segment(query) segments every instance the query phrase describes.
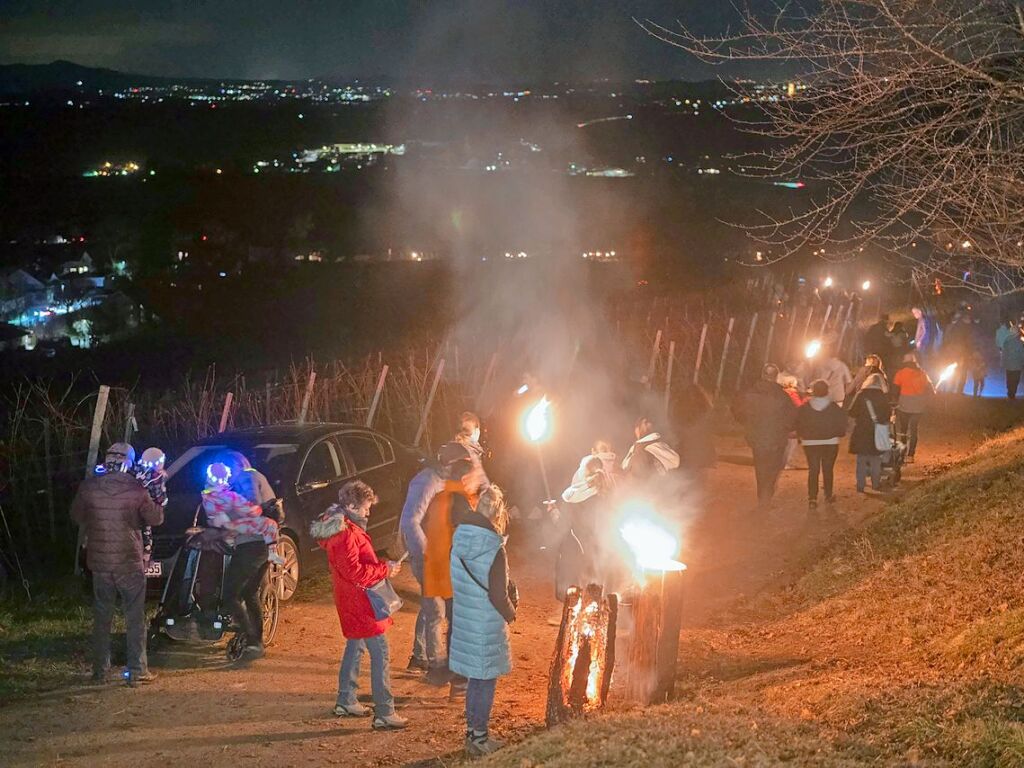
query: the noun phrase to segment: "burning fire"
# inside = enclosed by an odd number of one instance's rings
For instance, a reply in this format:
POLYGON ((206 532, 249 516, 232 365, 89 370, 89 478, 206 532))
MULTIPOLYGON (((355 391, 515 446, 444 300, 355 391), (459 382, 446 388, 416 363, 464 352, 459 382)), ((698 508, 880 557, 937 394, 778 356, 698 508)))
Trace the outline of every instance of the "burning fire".
POLYGON ((938 384, 940 386, 952 377, 959 364, 954 362, 944 368, 938 380, 938 384))
POLYGON ((821 349, 821 341, 816 339, 811 341, 806 345, 805 352, 806 358, 811 359, 817 356, 821 349))
POLYGON ((565 697, 564 704, 570 707, 578 707, 584 712, 594 711, 602 705, 602 684, 607 663, 606 652, 609 641, 609 617, 607 609, 603 610, 600 601, 600 589, 595 593, 589 589, 585 592, 573 586, 567 594, 567 600, 574 601, 565 619, 566 645, 567 652, 559 672, 561 676, 561 689, 565 697))
POLYGON ((629 547, 639 569, 645 571, 674 571, 686 569, 684 565, 673 558, 679 548, 676 538, 663 528, 649 520, 640 518, 627 520, 619 529, 623 539, 629 547))
POLYGON ((545 395, 540 401, 527 412, 524 424, 526 434, 531 442, 538 443, 544 439, 548 435, 550 428, 550 422, 548 414, 551 403, 545 395))

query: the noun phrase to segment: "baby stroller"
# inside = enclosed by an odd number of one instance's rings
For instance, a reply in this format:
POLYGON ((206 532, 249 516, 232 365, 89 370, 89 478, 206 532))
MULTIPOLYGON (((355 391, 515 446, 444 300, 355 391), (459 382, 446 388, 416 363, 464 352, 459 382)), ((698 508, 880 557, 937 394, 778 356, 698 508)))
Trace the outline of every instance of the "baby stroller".
POLYGON ((897 438, 896 418, 894 410, 890 423, 890 449, 882 454, 882 481, 892 487, 896 487, 901 480, 903 467, 906 461, 908 446, 897 438))
MULTIPOLYGON (((178 641, 218 642, 228 633, 235 633, 227 645, 227 657, 231 662, 241 658, 246 642, 245 636, 233 622, 223 603, 224 588, 234 549, 226 540, 222 530, 209 528, 190 528, 183 546, 174 557, 158 608, 151 625, 151 638, 161 634, 178 641)), ((279 590, 271 570, 267 569, 259 595, 263 612, 263 644, 269 645, 275 638, 279 620, 279 590)))

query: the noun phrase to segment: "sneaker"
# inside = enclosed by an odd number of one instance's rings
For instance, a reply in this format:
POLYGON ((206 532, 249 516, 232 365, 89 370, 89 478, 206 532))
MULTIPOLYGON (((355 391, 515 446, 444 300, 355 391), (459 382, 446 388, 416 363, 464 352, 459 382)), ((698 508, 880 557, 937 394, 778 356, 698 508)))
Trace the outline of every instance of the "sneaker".
POLYGON ((445 667, 436 667, 429 669, 424 676, 423 680, 429 685, 436 687, 443 687, 452 681, 452 674, 446 665, 445 667))
POLYGON ((157 679, 157 675, 150 671, 138 674, 132 674, 126 679, 127 684, 131 687, 146 685, 153 682, 157 679))
POLYGON ((427 661, 413 656, 410 659, 405 670, 412 672, 417 671, 427 671, 429 668, 427 661))
POLYGON ((360 718, 370 716, 371 712, 370 709, 357 702, 350 705, 337 704, 333 710, 333 714, 338 717, 356 717, 360 718))
POLYGON ((504 745, 502 742, 492 739, 488 736, 486 732, 482 734, 478 732, 469 732, 466 737, 465 750, 467 755, 473 757, 479 757, 489 755, 501 749, 504 745))
POLYGON ((406 728, 408 724, 407 720, 395 714, 384 716, 375 716, 371 726, 373 730, 398 730, 406 728))
POLYGON ((245 647, 243 651, 243 658, 250 660, 254 660, 262 658, 265 656, 265 648, 263 644, 252 644, 245 647))

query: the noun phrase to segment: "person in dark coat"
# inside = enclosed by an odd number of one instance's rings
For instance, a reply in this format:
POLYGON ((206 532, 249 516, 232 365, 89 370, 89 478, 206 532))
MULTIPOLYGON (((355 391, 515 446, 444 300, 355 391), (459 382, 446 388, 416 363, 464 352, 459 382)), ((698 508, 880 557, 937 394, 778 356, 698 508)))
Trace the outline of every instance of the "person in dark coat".
POLYGON ((856 455, 856 485, 858 494, 865 492, 866 480, 870 477, 873 490, 881 491, 882 451, 875 446, 875 424, 888 426, 891 415, 889 397, 883 390, 883 382, 880 376, 876 374, 869 377, 855 397, 850 409, 850 415, 855 421, 849 444, 850 453, 856 455))
POLYGON ((142 532, 143 527, 161 525, 165 513, 130 471, 134 460, 134 449, 125 443, 114 443, 107 451, 104 463, 80 485, 70 509, 71 518, 83 531, 87 545, 86 562, 92 574, 94 598, 93 611, 93 682, 106 682, 110 668, 110 631, 117 598, 121 598, 126 624, 128 684, 148 683, 157 677, 147 669, 145 602, 146 584, 142 532))
POLYGON ((672 427, 675 433, 680 460, 680 466, 694 474, 715 466, 716 460, 713 425, 713 408, 710 398, 699 385, 689 384, 680 388, 672 399, 670 411, 672 427))
POLYGON ((891 343, 889 339, 889 316, 884 314, 879 317, 877 322, 870 326, 864 335, 863 344, 863 350, 865 355, 876 355, 883 358, 887 357, 891 348, 891 343))
POLYGON ((890 331, 890 346, 888 354, 883 359, 886 370, 890 371, 894 371, 898 369, 904 357, 911 350, 910 341, 910 337, 901 322, 895 322, 890 331))
POLYGON ((823 477, 825 501, 828 505, 834 502, 834 466, 837 458, 840 439, 845 435, 847 427, 847 413, 830 398, 828 382, 817 380, 811 384, 811 398, 797 410, 797 433, 805 452, 808 464, 808 502, 811 509, 817 508, 818 484, 819 473, 823 477))
POLYGON ((789 435, 796 425, 796 406, 777 381, 779 374, 779 368, 771 363, 763 367, 761 378, 733 402, 733 414, 744 428, 746 442, 752 448, 759 504, 766 507, 774 496, 779 475, 783 468, 789 435))

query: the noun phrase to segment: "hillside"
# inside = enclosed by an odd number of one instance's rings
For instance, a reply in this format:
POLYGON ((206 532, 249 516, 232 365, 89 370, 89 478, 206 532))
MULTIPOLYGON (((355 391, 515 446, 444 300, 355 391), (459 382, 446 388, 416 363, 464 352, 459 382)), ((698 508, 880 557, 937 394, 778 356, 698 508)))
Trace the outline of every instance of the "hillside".
POLYGON ((134 86, 153 86, 169 84, 171 79, 154 76, 126 73, 109 69, 88 67, 61 59, 47 64, 16 64, 0 65, 0 94, 28 94, 42 91, 59 90, 75 90, 82 88, 89 90, 114 90, 134 86))
POLYGON ((1020 675, 1024 658, 1024 525, 1024 441, 1024 428, 990 440, 968 458, 932 471, 932 476, 837 543, 790 587, 744 605, 716 628, 684 631, 677 702, 643 714, 619 713, 544 734, 493 757, 490 764, 503 766, 672 765, 887 765, 1024 766, 1024 693, 1020 675))

